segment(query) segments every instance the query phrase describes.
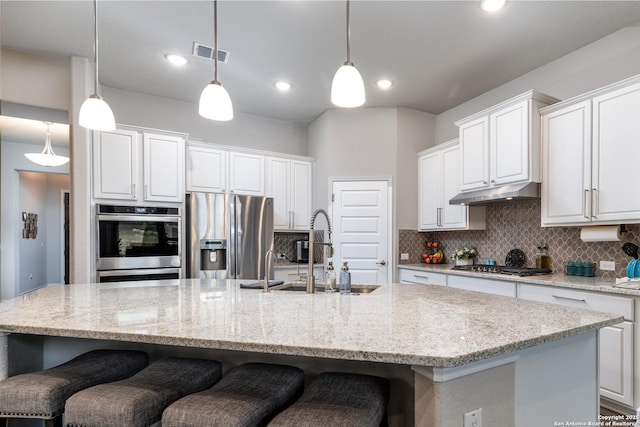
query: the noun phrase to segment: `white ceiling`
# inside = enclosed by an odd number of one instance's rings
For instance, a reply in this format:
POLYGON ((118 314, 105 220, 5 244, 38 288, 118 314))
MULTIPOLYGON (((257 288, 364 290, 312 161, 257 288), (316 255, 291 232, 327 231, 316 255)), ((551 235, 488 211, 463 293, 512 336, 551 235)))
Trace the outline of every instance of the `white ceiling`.
MULTIPOLYGON (((351 58, 363 76, 367 93, 366 107, 402 106, 436 114, 447 110, 617 30, 640 20, 640 1, 509 1, 502 11, 490 15, 480 10, 478 1, 375 1, 353 0, 351 4, 351 58), (374 81, 382 77, 390 78, 396 84, 387 92, 375 88, 374 81)), ((229 63, 219 65, 219 78, 230 94, 236 111, 306 124, 332 106, 329 99, 331 81, 336 69, 346 60, 345 35, 345 3, 341 1, 279 0, 253 1, 225 0, 218 3, 219 48, 230 51, 229 63), (293 84, 293 89, 287 94, 276 91, 273 85, 280 78, 293 84)), ((193 41, 213 45, 213 3, 208 1, 125 1, 103 0, 98 3, 100 38, 100 81, 105 86, 196 103, 203 88, 213 77, 213 63, 190 55, 193 41), (170 66, 162 57, 167 52, 181 53, 189 58, 188 65, 180 69, 170 66)), ((63 56, 78 55, 92 58, 92 1, 21 1, 1 0, 1 41, 4 48, 30 52, 46 52, 63 56)))

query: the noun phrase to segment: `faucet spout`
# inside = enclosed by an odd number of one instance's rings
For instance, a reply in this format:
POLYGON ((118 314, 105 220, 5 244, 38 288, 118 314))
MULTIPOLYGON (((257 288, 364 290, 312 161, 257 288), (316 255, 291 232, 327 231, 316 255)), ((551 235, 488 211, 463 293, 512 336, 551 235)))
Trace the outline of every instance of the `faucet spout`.
POLYGON ((276 255, 274 251, 274 250, 271 249, 266 252, 265 257, 265 268, 264 287, 263 291, 265 292, 269 292, 269 288, 270 268, 269 269, 270 262, 270 254, 271 256, 271 260, 273 260, 276 255))
POLYGON ((316 209, 313 213, 310 220, 309 241, 308 271, 306 293, 315 293, 315 278, 313 274, 314 250, 314 238, 315 222, 318 215, 321 214, 325 216, 328 227, 328 242, 321 244, 328 246, 327 254, 328 258, 333 256, 333 249, 331 241, 332 229, 331 222, 328 215, 324 209, 316 209))

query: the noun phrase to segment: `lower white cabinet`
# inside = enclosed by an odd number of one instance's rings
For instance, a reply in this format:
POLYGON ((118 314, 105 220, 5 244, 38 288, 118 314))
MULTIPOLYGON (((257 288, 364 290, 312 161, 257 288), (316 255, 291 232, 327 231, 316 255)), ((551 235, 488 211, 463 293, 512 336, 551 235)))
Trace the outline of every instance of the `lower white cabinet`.
POLYGON ((600 329, 600 391, 601 396, 630 407, 634 406, 634 365, 633 358, 635 303, 635 299, 590 292, 525 284, 519 283, 518 288, 518 297, 526 299, 600 311, 624 316, 625 320, 619 324, 600 329))
POLYGON ((440 273, 436 273, 431 271, 419 271, 411 269, 399 268, 399 282, 402 283, 408 284, 412 283, 417 284, 429 284, 447 286, 447 274, 440 273))
MULTIPOLYGON (((298 274, 304 275, 306 282, 306 276, 308 272, 308 264, 300 264, 299 267, 295 265, 287 266, 278 266, 273 269, 274 273, 274 280, 281 280, 286 283, 299 281, 298 274)), ((322 282, 324 279, 324 267, 321 265, 314 265, 313 269, 314 275, 316 282, 322 282)))
POLYGON ((450 287, 486 293, 505 296, 516 297, 516 286, 515 282, 490 279, 465 276, 450 275, 447 281, 447 285, 450 287))

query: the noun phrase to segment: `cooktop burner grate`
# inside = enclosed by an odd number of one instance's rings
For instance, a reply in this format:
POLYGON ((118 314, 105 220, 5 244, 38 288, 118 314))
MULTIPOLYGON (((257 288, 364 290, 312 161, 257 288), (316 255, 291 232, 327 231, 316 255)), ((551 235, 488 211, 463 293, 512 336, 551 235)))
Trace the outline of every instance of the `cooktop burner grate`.
POLYGON ((553 272, 549 269, 535 268, 520 267, 497 265, 492 265, 477 264, 473 265, 464 265, 451 267, 455 270, 471 271, 483 273, 503 274, 506 275, 524 276, 539 275, 550 274, 553 272))

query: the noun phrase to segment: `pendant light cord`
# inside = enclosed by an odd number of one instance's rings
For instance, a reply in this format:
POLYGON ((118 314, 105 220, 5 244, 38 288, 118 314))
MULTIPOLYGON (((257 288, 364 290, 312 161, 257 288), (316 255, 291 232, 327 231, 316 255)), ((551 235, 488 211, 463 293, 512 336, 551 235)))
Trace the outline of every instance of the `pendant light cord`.
POLYGON ((214 82, 218 82, 218 52, 217 31, 218 27, 217 22, 217 0, 214 0, 214 82))
POLYGON ((348 64, 352 64, 350 58, 350 4, 349 0, 347 0, 346 3, 346 24, 347 50, 347 62, 348 64))
POLYGON ((95 68, 95 74, 94 72, 95 80, 94 82, 95 86, 95 93, 99 96, 98 92, 99 88, 98 81, 99 83, 98 72, 98 26, 97 4, 97 0, 94 0, 94 46, 95 68))

